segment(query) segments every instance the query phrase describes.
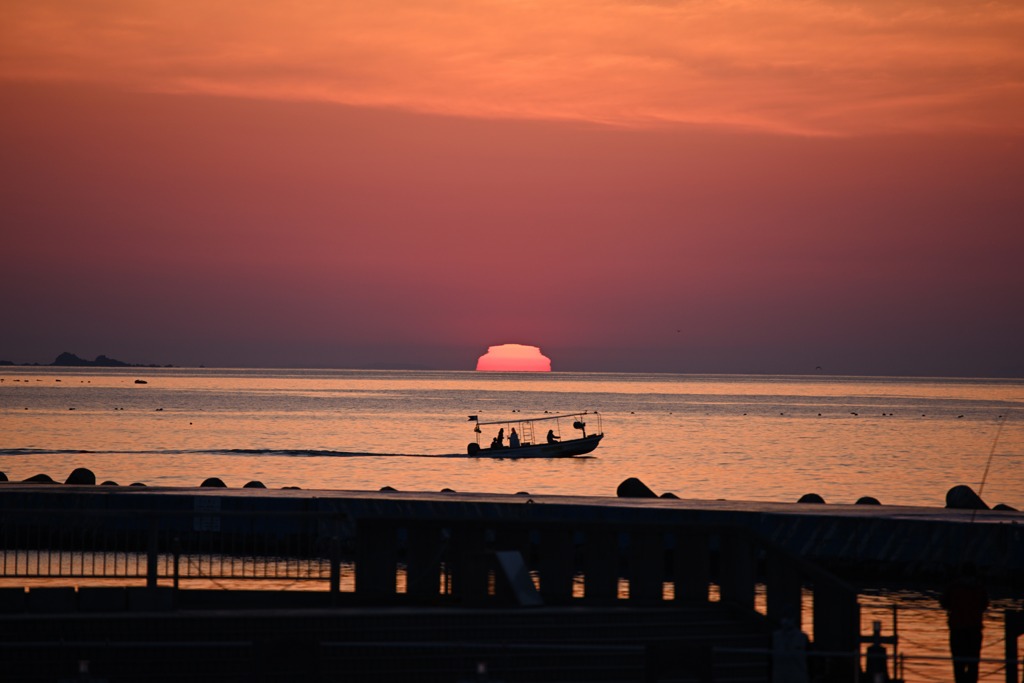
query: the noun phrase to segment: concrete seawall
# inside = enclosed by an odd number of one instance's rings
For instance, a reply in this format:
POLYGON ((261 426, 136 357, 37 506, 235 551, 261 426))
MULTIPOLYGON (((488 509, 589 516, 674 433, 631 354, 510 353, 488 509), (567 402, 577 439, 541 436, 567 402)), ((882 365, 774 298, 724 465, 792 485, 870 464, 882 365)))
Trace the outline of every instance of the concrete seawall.
POLYGON ((316 534, 318 529, 290 527, 286 517, 274 516, 266 522, 272 529, 248 521, 244 528, 232 529, 232 512, 317 513, 335 515, 343 526, 374 519, 443 520, 476 520, 499 528, 503 522, 560 522, 616 525, 645 524, 700 524, 743 527, 796 556, 816 563, 841 576, 893 581, 941 580, 966 560, 975 563, 992 582, 1024 587, 1024 513, 1004 511, 973 511, 897 506, 823 505, 755 502, 514 495, 475 493, 438 493, 137 487, 109 487, 0 483, 0 513, 6 518, 13 514, 45 521, 50 510, 113 515, 124 528, 145 524, 139 513, 202 513, 205 520, 216 521, 217 528, 236 533, 273 533, 316 534))
MULTIPOLYGON (((502 681, 769 681, 772 632, 789 624, 809 635, 807 668, 814 680, 858 681, 864 639, 856 584, 860 578, 891 586, 943 579, 964 560, 974 561, 989 579, 1019 594, 1024 573, 1021 514, 895 507, 480 494, 33 485, 0 484, 0 555, 6 587, 0 587, 0 633, 4 633, 5 674, 19 680, 70 680, 81 663, 111 683, 163 676, 201 680, 282 680, 288 673, 314 679, 359 681, 470 680, 480 664, 502 681)), ((1007 629, 1008 661, 1016 661, 1016 640, 1007 629)))

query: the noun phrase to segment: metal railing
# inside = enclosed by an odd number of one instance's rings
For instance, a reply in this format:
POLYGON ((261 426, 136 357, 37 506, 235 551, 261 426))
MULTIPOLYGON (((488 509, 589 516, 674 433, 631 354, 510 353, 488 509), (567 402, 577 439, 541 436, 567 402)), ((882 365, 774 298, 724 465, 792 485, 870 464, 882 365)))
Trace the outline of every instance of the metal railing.
POLYGON ((177 588, 181 581, 194 580, 250 582, 276 581, 327 581, 336 591, 342 554, 339 540, 345 518, 335 513, 283 512, 182 511, 108 510, 34 510, 26 513, 8 511, 0 523, 0 577, 11 579, 137 580, 151 587, 170 582, 177 588))

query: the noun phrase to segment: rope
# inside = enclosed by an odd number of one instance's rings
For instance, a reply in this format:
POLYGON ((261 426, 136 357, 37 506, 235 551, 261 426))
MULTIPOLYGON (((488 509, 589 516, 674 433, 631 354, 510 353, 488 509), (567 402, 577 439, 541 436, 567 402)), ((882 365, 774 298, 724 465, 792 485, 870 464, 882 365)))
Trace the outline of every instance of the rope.
MULTIPOLYGON (((998 417, 998 427, 991 446, 990 451, 979 487, 978 494, 979 499, 981 498, 986 484, 992 462, 1005 420, 1005 414, 998 417)), ((961 565, 963 565, 968 548, 968 543, 963 543, 961 550, 961 565)), ((977 509, 973 509, 971 515, 969 525, 973 525, 977 514, 977 509)))
MULTIPOLYGON (((218 579, 211 575, 203 573, 202 568, 193 563, 193 555, 189 554, 184 554, 180 556, 186 560, 188 566, 186 575, 180 576, 180 580, 189 580, 200 579, 209 582, 221 590, 227 591, 235 589, 227 585, 221 581, 230 581, 245 580, 250 577, 243 576, 218 579)), ((280 587, 273 590, 287 590, 308 583, 308 579, 300 579, 286 576, 282 577, 276 574, 270 577, 263 577, 263 580, 270 580, 281 581, 280 587)))
POLYGON ((999 417, 999 421, 997 431, 992 444, 984 472, 982 480, 979 487, 979 497, 984 489, 988 476, 990 468, 1003 427, 1005 424, 1005 415, 999 417))

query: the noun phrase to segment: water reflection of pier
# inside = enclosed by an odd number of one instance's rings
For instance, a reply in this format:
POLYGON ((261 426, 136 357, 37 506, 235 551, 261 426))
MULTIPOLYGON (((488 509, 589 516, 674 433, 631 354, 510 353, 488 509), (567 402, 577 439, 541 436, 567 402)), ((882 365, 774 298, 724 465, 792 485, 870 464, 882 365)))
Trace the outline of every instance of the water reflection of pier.
POLYGON ((129 491, 11 485, 1 488, 3 577, 33 585, 32 590, 0 589, 6 663, 65 677, 75 661, 90 660, 93 672, 114 681, 139 675, 123 671, 124 663, 160 663, 160 672, 171 676, 177 666, 200 667, 219 680, 265 676, 274 671, 319 677, 339 666, 349 673, 348 680, 455 680, 472 676, 482 662, 491 676, 504 680, 770 680, 771 635, 787 619, 810 634, 811 669, 826 680, 855 680, 862 659, 859 607, 855 588, 747 526, 704 512, 702 520, 675 505, 507 496, 186 490, 129 491))

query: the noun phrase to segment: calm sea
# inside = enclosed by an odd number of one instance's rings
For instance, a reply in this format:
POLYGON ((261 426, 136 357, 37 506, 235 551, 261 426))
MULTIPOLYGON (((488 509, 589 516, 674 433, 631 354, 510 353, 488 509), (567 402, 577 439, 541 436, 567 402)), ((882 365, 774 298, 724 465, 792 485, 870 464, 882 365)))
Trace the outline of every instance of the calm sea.
MULTIPOLYGON (((671 491, 683 498, 787 502, 813 491, 835 505, 871 495, 888 504, 943 507, 946 491, 956 484, 969 484, 988 501, 1024 509, 1024 380, 603 374, 593 373, 507 374, 452 372, 172 369, 0 368, 0 469, 13 481, 44 472, 60 482, 76 467, 89 467, 100 481, 193 486, 214 475, 234 488, 256 479, 273 488, 292 486, 310 489, 438 491, 443 488, 478 492, 613 496, 623 478, 638 477, 658 493, 671 491), (600 412, 605 439, 592 457, 550 460, 503 460, 466 457, 466 445, 474 439, 469 414, 483 421, 586 410, 600 412)), ((892 606, 899 607, 901 651, 907 655, 908 680, 950 680, 944 622, 934 591, 886 589, 863 592, 863 633, 878 618, 890 632, 892 606)), ((1001 657, 1002 608, 1021 608, 1020 596, 1003 596, 989 609, 984 657, 1001 657)), ((984 663, 982 680, 1001 680, 999 663, 984 663)), ((560 426, 564 438, 574 433, 568 420, 560 426)))
MULTIPOLYGON (((461 491, 612 496, 622 479, 637 476, 658 493, 670 491, 684 498, 791 502, 812 491, 831 503, 850 503, 867 494, 887 504, 942 506, 949 487, 968 483, 989 502, 1024 507, 1024 380, 1007 380, 559 373, 551 374, 316 370, 0 368, 0 469, 13 481, 44 472, 61 482, 74 467, 89 467, 100 480, 157 485, 196 485, 209 476, 221 477, 230 487, 258 478, 269 487, 375 490, 387 485, 402 490, 436 491, 446 487, 461 491), (581 410, 599 411, 606 437, 592 457, 566 460, 497 460, 462 457, 474 436, 468 414, 487 420, 581 410)), ((562 424, 563 438, 574 433, 568 421, 562 424)))

